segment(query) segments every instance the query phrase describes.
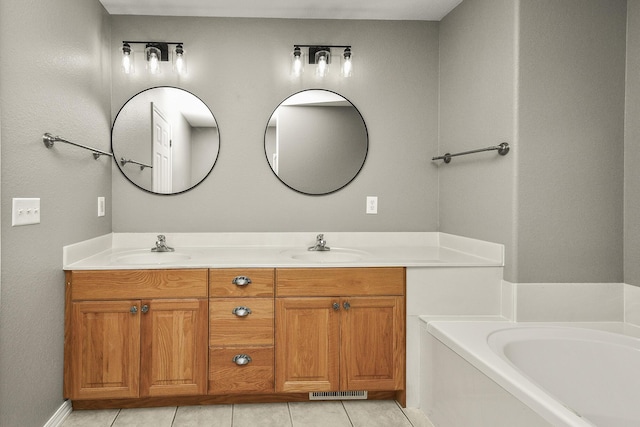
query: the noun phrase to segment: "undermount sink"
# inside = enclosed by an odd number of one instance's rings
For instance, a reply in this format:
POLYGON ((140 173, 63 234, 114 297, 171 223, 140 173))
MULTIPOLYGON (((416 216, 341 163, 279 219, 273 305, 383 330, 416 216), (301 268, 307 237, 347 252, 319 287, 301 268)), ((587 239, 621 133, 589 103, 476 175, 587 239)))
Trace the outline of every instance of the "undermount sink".
POLYGON ((114 263, 126 265, 155 265, 170 264, 191 259, 191 255, 178 252, 152 252, 147 250, 145 251, 139 251, 118 255, 113 258, 114 263))
POLYGON ((310 251, 306 250, 292 251, 285 251, 284 254, 290 258, 295 260, 322 263, 336 263, 353 262, 362 260, 367 254, 366 252, 356 250, 337 248, 333 248, 328 251, 310 251))

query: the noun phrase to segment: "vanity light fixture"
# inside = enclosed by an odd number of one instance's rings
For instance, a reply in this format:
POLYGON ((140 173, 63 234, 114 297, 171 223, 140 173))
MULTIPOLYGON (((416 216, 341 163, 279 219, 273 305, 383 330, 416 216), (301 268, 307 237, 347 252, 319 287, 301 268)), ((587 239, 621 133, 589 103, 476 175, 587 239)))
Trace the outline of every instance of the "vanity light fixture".
POLYGON ((304 58, 305 55, 301 48, 308 48, 308 65, 316 65, 315 74, 319 77, 325 77, 329 72, 329 68, 332 61, 331 48, 345 48, 341 60, 341 75, 344 77, 350 77, 353 72, 353 68, 351 46, 347 45, 308 45, 296 44, 294 48, 292 56, 292 64, 291 73, 293 77, 298 77, 303 73, 305 63, 304 58))
POLYGON ((130 45, 135 44, 145 44, 144 55, 146 63, 146 69, 151 74, 160 74, 162 62, 169 62, 169 45, 176 45, 172 52, 173 70, 180 75, 186 74, 186 57, 184 47, 182 42, 165 42, 143 41, 123 41, 122 52, 122 71, 126 74, 132 74, 134 71, 134 52, 130 45))

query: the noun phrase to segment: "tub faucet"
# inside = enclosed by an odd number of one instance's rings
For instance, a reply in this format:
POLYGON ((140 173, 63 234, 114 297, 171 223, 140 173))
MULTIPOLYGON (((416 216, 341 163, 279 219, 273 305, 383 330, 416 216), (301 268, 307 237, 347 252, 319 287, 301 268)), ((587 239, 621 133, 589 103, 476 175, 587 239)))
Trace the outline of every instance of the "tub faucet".
POLYGON ((316 238, 316 243, 315 245, 308 248, 309 251, 329 251, 330 247, 326 246, 326 242, 324 239, 324 235, 322 234, 318 234, 316 238))
POLYGON ((157 237, 158 239, 155 244, 155 247, 151 248, 151 251, 156 252, 173 252, 175 249, 166 245, 166 237, 163 235, 158 235, 157 237))

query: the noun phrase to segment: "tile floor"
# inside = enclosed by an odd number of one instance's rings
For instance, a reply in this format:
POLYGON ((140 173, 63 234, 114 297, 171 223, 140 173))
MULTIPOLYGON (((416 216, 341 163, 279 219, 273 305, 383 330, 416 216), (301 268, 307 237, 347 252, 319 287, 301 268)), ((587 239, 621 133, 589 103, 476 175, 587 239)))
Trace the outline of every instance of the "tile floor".
POLYGON ((330 401, 260 404, 244 404, 129 409, 95 410, 82 410, 72 412, 61 427, 220 427, 433 427, 423 413, 415 409, 403 409, 395 401, 355 401, 330 401))

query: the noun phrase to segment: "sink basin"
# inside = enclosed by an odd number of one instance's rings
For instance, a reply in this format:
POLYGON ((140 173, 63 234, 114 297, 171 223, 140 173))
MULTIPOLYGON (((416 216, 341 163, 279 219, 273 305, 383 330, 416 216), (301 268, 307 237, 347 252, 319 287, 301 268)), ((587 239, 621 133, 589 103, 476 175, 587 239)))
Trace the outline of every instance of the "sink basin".
POLYGON ((127 265, 157 265, 170 264, 188 260, 192 258, 188 254, 177 252, 166 252, 136 251, 136 252, 118 255, 113 258, 113 263, 127 265))
POLYGON ((285 251, 284 254, 293 260, 313 262, 316 263, 335 263, 354 262, 362 260, 367 254, 366 252, 356 250, 337 248, 333 248, 329 251, 310 251, 306 250, 292 251, 285 251))

